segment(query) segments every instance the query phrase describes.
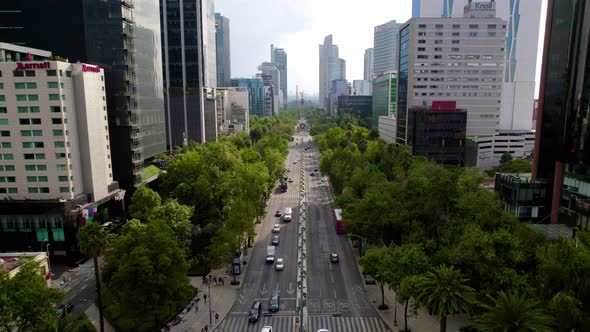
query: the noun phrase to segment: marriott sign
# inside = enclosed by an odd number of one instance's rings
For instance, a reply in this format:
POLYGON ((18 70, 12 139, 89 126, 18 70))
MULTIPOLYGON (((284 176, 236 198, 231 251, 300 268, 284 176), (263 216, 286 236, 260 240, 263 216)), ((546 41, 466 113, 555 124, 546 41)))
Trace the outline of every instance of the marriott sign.
POLYGON ((17 62, 17 68, 14 70, 21 70, 40 69, 47 69, 51 68, 51 62, 31 63, 26 62, 28 63, 17 62))

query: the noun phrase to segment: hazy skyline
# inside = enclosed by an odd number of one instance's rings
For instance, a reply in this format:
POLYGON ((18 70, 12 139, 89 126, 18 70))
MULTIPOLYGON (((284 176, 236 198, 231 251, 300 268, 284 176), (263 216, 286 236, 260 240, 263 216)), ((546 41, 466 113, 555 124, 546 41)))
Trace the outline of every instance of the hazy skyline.
MULTIPOLYGON (((257 71, 258 64, 270 60, 270 45, 273 44, 277 47, 284 48, 288 56, 288 94, 294 96, 296 84, 308 94, 317 94, 319 89, 319 46, 327 35, 332 34, 334 42, 339 46, 340 57, 347 61, 347 80, 363 79, 364 53, 365 49, 373 47, 373 27, 393 20, 403 23, 411 18, 411 0, 399 0, 395 3, 383 0, 367 0, 362 2, 349 0, 258 0, 254 1, 240 0, 216 0, 214 9, 230 19, 230 32, 232 71, 232 77, 252 77, 257 71)), ((541 21, 540 46, 544 35, 544 29, 547 0, 543 0, 543 5, 541 21)), ((537 83, 542 54, 539 50, 537 64, 537 83)))

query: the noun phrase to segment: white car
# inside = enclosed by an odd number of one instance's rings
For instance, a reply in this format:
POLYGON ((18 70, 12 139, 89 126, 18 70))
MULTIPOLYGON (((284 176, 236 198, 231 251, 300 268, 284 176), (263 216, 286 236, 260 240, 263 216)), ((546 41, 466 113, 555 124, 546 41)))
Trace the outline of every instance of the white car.
POLYGON ((280 271, 284 269, 284 259, 282 258, 278 258, 276 261, 275 265, 275 269, 278 271, 280 271))
POLYGON ((261 331, 262 332, 273 332, 272 326, 264 326, 261 331))
POLYGON ((325 329, 321 329, 316 332, 329 332, 329 330, 325 329))
POLYGON ((272 230, 273 233, 279 233, 280 231, 280 226, 279 224, 275 224, 272 230))

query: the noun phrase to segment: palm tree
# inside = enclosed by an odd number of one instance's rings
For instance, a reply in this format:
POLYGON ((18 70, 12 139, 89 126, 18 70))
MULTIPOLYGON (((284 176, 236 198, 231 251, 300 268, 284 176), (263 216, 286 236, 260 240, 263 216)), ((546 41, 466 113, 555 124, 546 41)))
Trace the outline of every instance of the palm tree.
POLYGON ((79 232, 77 237, 80 250, 85 256, 93 259, 94 264, 97 299, 99 312, 100 332, 104 332, 104 323, 101 285, 99 277, 99 270, 98 257, 101 256, 108 246, 109 240, 108 234, 98 222, 89 222, 79 232))
POLYGON ((475 294, 474 289, 465 284, 469 280, 464 277, 460 271, 453 268, 441 265, 423 275, 417 282, 417 294, 416 298, 419 303, 427 307, 430 312, 437 315, 440 320, 440 332, 446 332, 447 316, 466 312, 469 310, 475 294))
POLYGON ((487 296, 493 304, 486 304, 482 305, 486 312, 476 317, 475 319, 481 331, 531 332, 552 331, 553 318, 544 311, 539 302, 515 291, 508 292, 500 291, 495 299, 489 295, 487 296))
POLYGON ((71 315, 67 315, 64 317, 58 317, 53 313, 45 318, 45 322, 44 331, 49 332, 76 332, 83 331, 84 325, 84 321, 78 320, 73 319, 71 315))

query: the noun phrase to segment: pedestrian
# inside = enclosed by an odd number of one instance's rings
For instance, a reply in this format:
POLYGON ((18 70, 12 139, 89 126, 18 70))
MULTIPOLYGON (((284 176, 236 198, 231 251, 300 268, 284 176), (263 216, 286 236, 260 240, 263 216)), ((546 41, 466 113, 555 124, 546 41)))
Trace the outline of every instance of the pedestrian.
POLYGON ((216 312, 215 317, 216 323, 220 322, 219 321, 219 314, 217 313, 216 312))
POLYGON ((207 303, 207 294, 205 294, 203 295, 204 303, 207 303))
POLYGON ((207 278, 204 274, 202 278, 202 282, 205 286, 207 283, 207 278))
POLYGON ((224 282, 225 278, 224 277, 220 280, 222 281, 222 286, 224 286, 224 282))
POLYGON ((201 332, 204 332, 205 330, 206 329, 202 328, 201 332))
POLYGON ((209 331, 208 330, 208 326, 206 324, 204 328, 205 330, 205 332, 209 331))

